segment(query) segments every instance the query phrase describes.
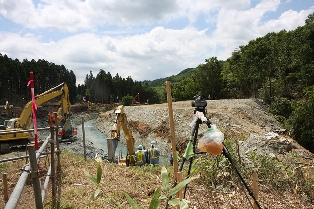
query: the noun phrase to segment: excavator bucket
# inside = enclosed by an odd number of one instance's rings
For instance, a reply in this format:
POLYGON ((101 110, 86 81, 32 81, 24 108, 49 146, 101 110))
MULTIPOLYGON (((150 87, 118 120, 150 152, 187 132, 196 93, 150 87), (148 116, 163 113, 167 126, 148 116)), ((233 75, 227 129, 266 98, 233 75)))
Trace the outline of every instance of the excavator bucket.
POLYGON ((108 155, 108 161, 112 162, 116 162, 115 152, 118 144, 118 140, 119 142, 118 138, 107 138, 108 155))

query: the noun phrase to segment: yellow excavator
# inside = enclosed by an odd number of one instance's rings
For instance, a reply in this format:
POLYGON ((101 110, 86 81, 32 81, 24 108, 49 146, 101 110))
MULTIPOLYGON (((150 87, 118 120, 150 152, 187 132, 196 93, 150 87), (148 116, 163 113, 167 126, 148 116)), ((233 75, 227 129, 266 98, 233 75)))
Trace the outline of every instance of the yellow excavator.
MULTIPOLYGON (((25 106, 19 118, 13 118, 4 122, 4 125, 0 125, 0 153, 5 153, 10 151, 10 147, 20 145, 25 145, 29 143, 32 136, 31 132, 16 132, 30 129, 32 118, 32 100, 25 105, 25 106)), ((35 96, 35 99, 37 107, 46 102, 57 97, 61 96, 61 106, 57 113, 58 122, 60 122, 59 126, 63 127, 62 128, 62 138, 66 138, 73 137, 73 129, 69 118, 71 105, 69 98, 69 92, 67 84, 63 83, 39 95, 35 96)))
POLYGON ((91 111, 97 111, 96 104, 89 101, 88 101, 87 105, 88 103, 88 110, 91 111))
POLYGON ((120 131, 122 126, 122 128, 126 138, 127 146, 127 150, 128 152, 125 158, 121 158, 119 161, 119 165, 120 164, 126 163, 127 166, 131 165, 135 165, 135 158, 134 143, 134 139, 132 135, 132 132, 128 129, 127 124, 127 117, 125 113, 124 112, 124 107, 123 105, 119 105, 115 111, 115 116, 116 114, 114 128, 115 129, 111 130, 111 138, 114 139, 119 140, 120 138, 120 131))

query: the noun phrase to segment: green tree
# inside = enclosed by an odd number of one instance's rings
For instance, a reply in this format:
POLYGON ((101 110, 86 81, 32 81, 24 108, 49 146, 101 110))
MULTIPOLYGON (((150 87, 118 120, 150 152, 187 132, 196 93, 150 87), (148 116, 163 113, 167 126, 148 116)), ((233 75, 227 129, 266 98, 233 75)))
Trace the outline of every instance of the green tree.
POLYGON ((122 105, 126 106, 130 106, 131 105, 133 100, 133 96, 128 95, 123 97, 122 98, 122 105))
POLYGON ((306 100, 302 101, 300 101, 298 106, 294 112, 293 113, 291 118, 293 129, 293 136, 295 140, 305 148, 311 151, 312 152, 314 152, 314 126, 313 122, 314 118, 314 86, 312 86, 307 88, 306 87, 305 92, 306 100))
POLYGON ((224 82, 223 81, 221 71, 222 73, 222 68, 223 62, 218 60, 216 57, 213 57, 209 59, 205 59, 205 64, 202 64, 197 67, 193 76, 194 81, 196 85, 197 94, 204 95, 202 96, 206 96, 210 93, 212 99, 219 99, 223 96, 222 95, 221 93, 224 86, 224 82))
POLYGON ((180 101, 181 100, 191 100, 197 93, 197 89, 195 81, 191 77, 189 78, 185 78, 182 80, 178 82, 175 82, 172 86, 172 97, 176 100, 180 101))

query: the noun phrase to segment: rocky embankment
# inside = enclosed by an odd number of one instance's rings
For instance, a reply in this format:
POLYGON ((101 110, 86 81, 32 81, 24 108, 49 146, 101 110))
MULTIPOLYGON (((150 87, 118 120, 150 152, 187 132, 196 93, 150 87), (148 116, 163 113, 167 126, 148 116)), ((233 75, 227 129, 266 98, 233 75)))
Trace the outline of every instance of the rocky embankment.
MULTIPOLYGON (((292 150, 293 149, 306 159, 313 159, 313 155, 299 145, 285 133, 280 124, 271 114, 267 113, 266 108, 261 101, 250 99, 233 99, 231 100, 207 100, 207 118, 221 130, 224 134, 226 139, 234 141, 239 141, 240 151, 244 156, 248 153, 253 150, 269 156, 276 156, 292 150)), ((168 103, 161 104, 134 106, 125 106, 124 111, 127 116, 128 126, 135 140, 135 146, 141 144, 145 146, 149 146, 151 140, 156 140, 158 147, 164 155, 168 155, 171 151, 171 139, 169 118, 168 103)), ((172 104, 175 134, 176 146, 182 155, 184 151, 188 140, 191 134, 191 123, 194 119, 194 112, 195 108, 191 106, 191 101, 183 101, 181 102, 173 102, 172 104)), ((114 123, 115 115, 113 110, 100 114, 96 121, 95 125, 106 137, 110 137, 110 132, 114 127, 114 123)), ((199 132, 198 140, 207 129, 205 124, 199 127, 199 132)), ((121 129, 121 142, 126 143, 123 131, 121 129)))

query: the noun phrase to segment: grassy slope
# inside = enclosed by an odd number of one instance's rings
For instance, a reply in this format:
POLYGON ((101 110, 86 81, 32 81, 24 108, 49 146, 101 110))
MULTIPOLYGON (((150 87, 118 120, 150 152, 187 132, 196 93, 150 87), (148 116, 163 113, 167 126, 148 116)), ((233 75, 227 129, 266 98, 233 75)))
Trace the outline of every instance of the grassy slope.
MULTIPOLYGON (((103 171, 102 179, 100 184, 101 192, 95 200, 90 199, 92 193, 96 190, 96 186, 89 181, 84 173, 84 170, 88 171, 92 176, 96 176, 96 169, 99 163, 94 160, 89 160, 85 161, 83 157, 72 154, 64 151, 61 156, 62 169, 63 173, 62 177, 61 208, 81 208, 131 208, 125 197, 123 192, 127 193, 143 208, 148 208, 153 193, 155 189, 161 186, 160 170, 161 166, 152 167, 148 166, 140 167, 126 167, 110 163, 101 163, 103 171)), ((189 184, 186 195, 186 199, 190 201, 189 206, 193 208, 252 208, 250 204, 251 199, 246 197, 244 193, 245 189, 237 182, 231 183, 235 185, 227 190, 221 188, 211 189, 207 189, 202 181, 197 180, 189 184)), ((314 205, 305 197, 294 192, 296 188, 291 188, 291 192, 281 192, 273 190, 269 185, 263 185, 260 181, 259 194, 262 208, 313 208, 314 205)), ((9 188, 11 193, 19 177, 20 173, 19 169, 26 163, 22 160, 14 163, 5 164, 0 164, 0 173, 6 171, 9 175, 9 188)), ((31 184, 25 185, 25 187, 17 208, 34 208, 34 201, 31 184)), ((51 208, 51 186, 50 184, 45 203, 45 208, 51 208)), ((41 168, 46 169, 45 158, 41 162, 41 168)), ((172 177, 172 167, 166 166, 172 177)), ((3 184, 0 180, 0 193, 2 193, 3 184)), ((0 208, 3 208, 4 203, 0 200, 0 208)), ((162 203, 159 208, 164 208, 164 203, 162 203)), ((227 176, 223 181, 229 181, 227 176)))

